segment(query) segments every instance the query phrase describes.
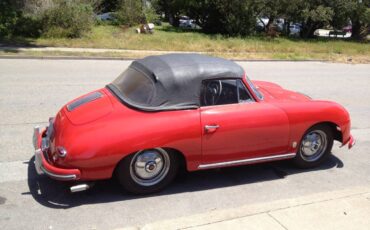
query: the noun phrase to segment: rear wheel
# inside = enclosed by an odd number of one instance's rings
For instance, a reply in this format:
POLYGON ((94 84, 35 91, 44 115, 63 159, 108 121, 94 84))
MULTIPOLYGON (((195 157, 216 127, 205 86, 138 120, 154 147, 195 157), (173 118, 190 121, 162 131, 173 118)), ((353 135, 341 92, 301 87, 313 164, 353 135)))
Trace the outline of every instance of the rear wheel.
POLYGON ((321 163, 329 156, 333 145, 333 136, 331 128, 325 125, 317 125, 307 130, 302 139, 296 156, 294 159, 295 164, 299 167, 304 168, 309 168, 318 166, 321 163))
POLYGON ((136 194, 145 194, 157 192, 161 190, 173 180, 178 170, 178 163, 177 156, 161 148, 157 148, 153 149, 149 149, 140 151, 125 158, 119 164, 116 171, 119 181, 123 188, 129 192, 136 194))

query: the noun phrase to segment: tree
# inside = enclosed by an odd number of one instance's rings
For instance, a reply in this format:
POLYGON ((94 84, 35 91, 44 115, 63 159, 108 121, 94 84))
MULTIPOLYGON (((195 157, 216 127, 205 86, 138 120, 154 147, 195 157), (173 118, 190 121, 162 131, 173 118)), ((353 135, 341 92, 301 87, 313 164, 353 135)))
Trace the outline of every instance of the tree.
POLYGON ((153 4, 157 11, 158 12, 163 12, 165 16, 165 18, 171 25, 175 26, 179 26, 179 21, 181 14, 187 13, 190 5, 193 0, 189 0, 189 2, 185 0, 156 0, 153 4))
POLYGON ((365 40, 367 36, 369 31, 370 21, 370 0, 350 0, 350 9, 349 17, 351 21, 352 25, 352 38, 359 40, 365 40))
MULTIPOLYGON (((256 14, 254 13, 252 1, 246 0, 235 1, 219 0, 190 0, 186 1, 174 0, 175 5, 167 5, 166 9, 177 9, 171 13, 173 16, 176 11, 176 17, 180 16, 181 13, 185 14, 191 18, 196 20, 197 24, 201 26, 202 30, 207 33, 218 33, 230 35, 232 36, 239 35, 245 36, 251 34, 254 30, 256 19, 256 14)), ((169 4, 170 2, 165 3, 169 4)))
POLYGON ((43 35, 49 37, 65 37, 72 38, 81 37, 85 33, 91 30, 94 22, 93 17, 93 10, 92 5, 83 3, 77 1, 63 0, 59 0, 57 4, 53 7, 45 11, 42 18, 43 30, 43 35))
POLYGON ((322 28, 326 25, 328 25, 332 18, 334 13, 332 9, 323 5, 320 5, 316 6, 312 5, 302 11, 302 15, 304 20, 303 22, 302 35, 304 38, 313 37, 314 31, 317 29, 322 28))
POLYGON ((281 17, 285 15, 285 11, 284 4, 281 4, 285 1, 283 0, 255 0, 254 3, 255 8, 258 19, 264 26, 265 32, 268 32, 272 27, 273 23, 276 18, 281 17), (266 16, 269 20, 267 24, 265 24, 261 18, 266 16))
POLYGON ((143 10, 143 2, 140 0, 121 0, 119 7, 119 9, 116 13, 115 15, 118 20, 120 24, 128 25, 129 26, 133 26, 137 24, 144 23, 145 21, 145 16, 143 10))
POLYGON ((120 0, 102 0, 100 6, 99 6, 101 11, 104 12, 112 12, 118 10, 120 5, 120 0))
POLYGON ((18 20, 21 15, 21 11, 20 11, 18 6, 19 6, 17 1, 7 0, 0 0, 0 37, 4 37, 13 35, 18 20))

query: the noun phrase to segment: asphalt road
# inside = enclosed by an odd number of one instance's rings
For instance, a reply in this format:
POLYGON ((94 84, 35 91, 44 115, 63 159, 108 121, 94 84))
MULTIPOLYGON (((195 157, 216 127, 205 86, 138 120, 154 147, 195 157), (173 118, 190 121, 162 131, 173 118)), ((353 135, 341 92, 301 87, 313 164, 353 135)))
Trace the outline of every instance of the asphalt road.
POLYGON ((103 87, 112 80, 129 65, 130 61, 58 60, 26 60, 0 59, 0 225, 2 229, 111 229, 143 224, 161 220, 228 208, 236 208, 240 206, 309 195, 361 186, 370 185, 370 65, 356 65, 313 62, 241 62, 251 79, 265 80, 275 82, 286 88, 304 93, 314 98, 337 101, 350 111, 353 127, 352 131, 358 142, 351 151, 336 144, 333 149, 333 156, 322 167, 312 170, 297 170, 287 162, 281 162, 189 173, 177 178, 175 182, 163 192, 150 196, 133 196, 123 193, 114 180, 102 181, 89 191, 73 194, 68 193, 66 184, 53 181, 43 176, 37 176, 32 162, 33 148, 31 143, 33 126, 45 123, 50 116, 54 116, 60 107, 71 99, 97 88, 103 87))

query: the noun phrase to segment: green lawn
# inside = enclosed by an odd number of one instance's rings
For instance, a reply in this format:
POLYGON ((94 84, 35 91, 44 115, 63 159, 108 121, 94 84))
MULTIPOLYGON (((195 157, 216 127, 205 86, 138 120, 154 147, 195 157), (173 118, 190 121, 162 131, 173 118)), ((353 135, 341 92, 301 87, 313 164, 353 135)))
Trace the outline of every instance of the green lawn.
MULTIPOLYGON (((355 62, 359 62, 370 63, 370 47, 369 43, 361 43, 350 41, 339 40, 317 39, 307 40, 282 38, 284 37, 272 39, 258 36, 243 38, 230 38, 219 35, 208 35, 195 31, 188 31, 174 28, 166 24, 155 28, 155 33, 151 35, 141 34, 136 34, 133 28, 124 28, 108 25, 95 26, 91 32, 82 38, 76 39, 66 39, 48 38, 28 39, 27 42, 33 45, 42 46, 69 47, 108 48, 142 50, 179 51, 186 51, 205 52, 213 55, 237 59, 287 59, 291 60, 316 59, 345 62, 349 59, 355 62)), ((104 56, 111 56, 108 53, 104 56)))

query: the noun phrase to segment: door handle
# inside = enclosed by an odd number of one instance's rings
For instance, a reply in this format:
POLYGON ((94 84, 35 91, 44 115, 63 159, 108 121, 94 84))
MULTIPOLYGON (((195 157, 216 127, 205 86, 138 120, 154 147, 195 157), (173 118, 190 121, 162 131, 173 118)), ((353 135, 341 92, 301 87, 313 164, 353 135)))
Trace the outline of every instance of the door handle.
POLYGON ((205 125, 204 129, 205 127, 205 132, 208 133, 212 133, 216 131, 220 126, 218 125, 205 125))

